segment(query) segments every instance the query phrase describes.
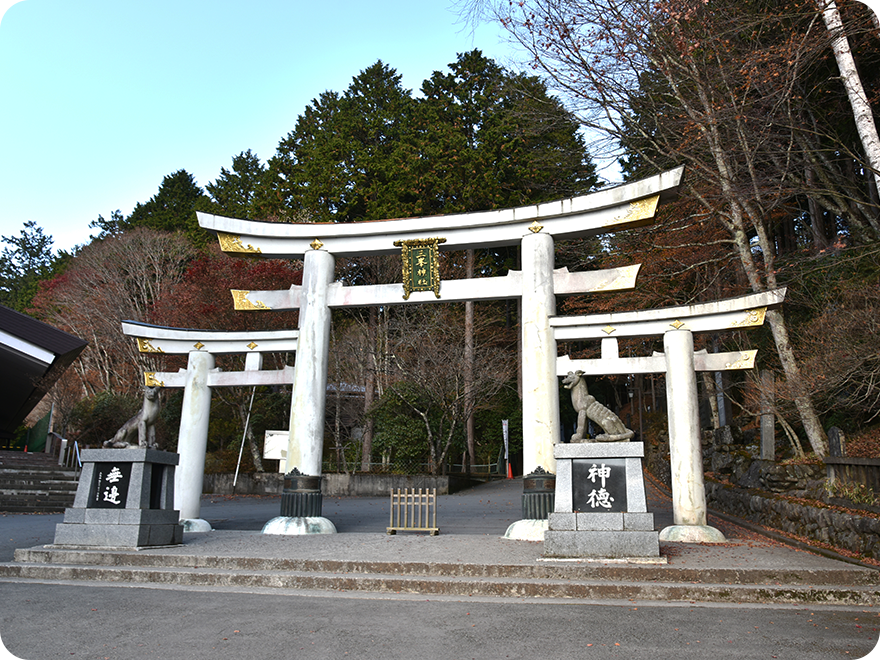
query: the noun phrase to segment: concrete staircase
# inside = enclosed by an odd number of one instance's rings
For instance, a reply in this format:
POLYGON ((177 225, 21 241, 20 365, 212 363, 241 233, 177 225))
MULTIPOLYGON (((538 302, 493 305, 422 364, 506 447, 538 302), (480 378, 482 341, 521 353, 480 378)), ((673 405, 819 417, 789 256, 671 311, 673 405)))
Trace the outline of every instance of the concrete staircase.
POLYGON ((49 454, 12 451, 0 451, 0 512, 25 513, 36 513, 59 512, 73 504, 78 482, 78 473, 57 465, 57 458, 49 454))
POLYGON ((79 550, 47 547, 15 550, 15 563, 0 564, 0 577, 8 579, 83 581, 93 584, 159 585, 183 587, 213 587, 223 589, 280 589, 416 594, 437 596, 698 602, 755 603, 877 606, 880 572, 854 567, 850 570, 784 570, 755 567, 706 571, 658 566, 567 566, 563 564, 536 566, 455 564, 427 562, 403 562, 347 561, 187 555, 149 551, 79 550))

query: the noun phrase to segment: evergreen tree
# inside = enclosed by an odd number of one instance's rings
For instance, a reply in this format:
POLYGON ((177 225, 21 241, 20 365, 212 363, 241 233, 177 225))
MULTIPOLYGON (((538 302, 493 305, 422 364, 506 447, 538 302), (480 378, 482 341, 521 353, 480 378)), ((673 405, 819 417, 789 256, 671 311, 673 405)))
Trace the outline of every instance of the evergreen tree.
POLYGON ((281 219, 304 217, 316 221, 346 222, 392 216, 399 213, 401 188, 399 178, 403 161, 400 155, 413 107, 413 101, 408 90, 401 88, 401 75, 380 61, 356 75, 346 93, 325 92, 312 102, 298 119, 295 128, 279 144, 276 155, 269 161, 268 183, 258 203, 261 215, 281 219))
POLYGON ((459 55, 449 66, 450 73, 435 72, 422 86, 417 125, 420 153, 414 164, 417 172, 420 214, 467 212, 515 206, 582 194, 596 185, 597 177, 575 119, 558 100, 549 95, 545 84, 535 77, 509 73, 477 50, 459 55))
POLYGON ((65 255, 52 255, 53 238, 45 233, 34 221, 27 221, 18 236, 2 236, 2 241, 8 245, 0 254, 0 303, 17 311, 25 313, 31 305, 33 299, 39 288, 39 282, 52 276, 60 265, 65 255))
POLYGON ((213 203, 215 213, 237 218, 249 218, 253 216, 252 206, 254 202, 256 193, 266 173, 266 168, 250 149, 233 157, 231 171, 224 167, 215 182, 207 184, 205 188, 213 203))
POLYGON ((208 233, 199 227, 195 210, 208 210, 209 201, 201 188, 197 185, 193 176, 185 170, 180 170, 164 177, 157 193, 145 203, 138 203, 124 223, 130 227, 140 227, 163 231, 181 231, 196 245, 205 245, 209 238, 208 233))

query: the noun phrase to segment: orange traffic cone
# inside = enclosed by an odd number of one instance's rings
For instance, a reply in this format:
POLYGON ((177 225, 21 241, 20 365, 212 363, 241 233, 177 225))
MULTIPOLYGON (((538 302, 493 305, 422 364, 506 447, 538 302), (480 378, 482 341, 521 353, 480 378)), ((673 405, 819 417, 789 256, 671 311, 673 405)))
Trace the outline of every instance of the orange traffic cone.
POLYGON ((508 473, 507 478, 509 479, 513 479, 512 467, 510 463, 508 463, 508 473))

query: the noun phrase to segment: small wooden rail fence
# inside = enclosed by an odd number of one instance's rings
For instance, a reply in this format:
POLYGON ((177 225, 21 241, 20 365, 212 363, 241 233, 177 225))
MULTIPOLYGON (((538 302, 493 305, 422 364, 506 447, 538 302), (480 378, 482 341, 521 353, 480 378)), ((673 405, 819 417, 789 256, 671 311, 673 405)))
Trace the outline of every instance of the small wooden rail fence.
POLYGON ((392 535, 399 531, 428 531, 432 536, 439 534, 436 517, 436 488, 430 489, 403 489, 391 490, 390 513, 390 524, 387 530, 387 534, 392 535))

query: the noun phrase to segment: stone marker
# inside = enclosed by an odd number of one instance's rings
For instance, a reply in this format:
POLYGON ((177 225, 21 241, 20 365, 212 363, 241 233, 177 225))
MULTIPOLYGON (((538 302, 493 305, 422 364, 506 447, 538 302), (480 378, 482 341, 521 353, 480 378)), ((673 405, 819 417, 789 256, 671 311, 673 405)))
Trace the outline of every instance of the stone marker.
POLYGON ((845 437, 844 433, 839 427, 834 426, 828 429, 829 455, 832 457, 846 457, 846 450, 845 437))
POLYGON ((118 548, 129 548, 181 544, 183 536, 183 527, 179 522, 179 511, 173 509, 175 467, 179 459, 178 454, 146 448, 123 449, 87 449, 82 452, 83 467, 73 507, 66 509, 63 522, 56 526, 55 545, 118 548))
POLYGON ((642 464, 645 445, 641 442, 619 442, 615 443, 576 443, 555 445, 555 454, 557 468, 555 510, 549 517, 549 525, 544 537, 544 556, 555 558, 594 557, 599 558, 659 558, 659 533, 654 530, 654 517, 647 510, 642 464))

